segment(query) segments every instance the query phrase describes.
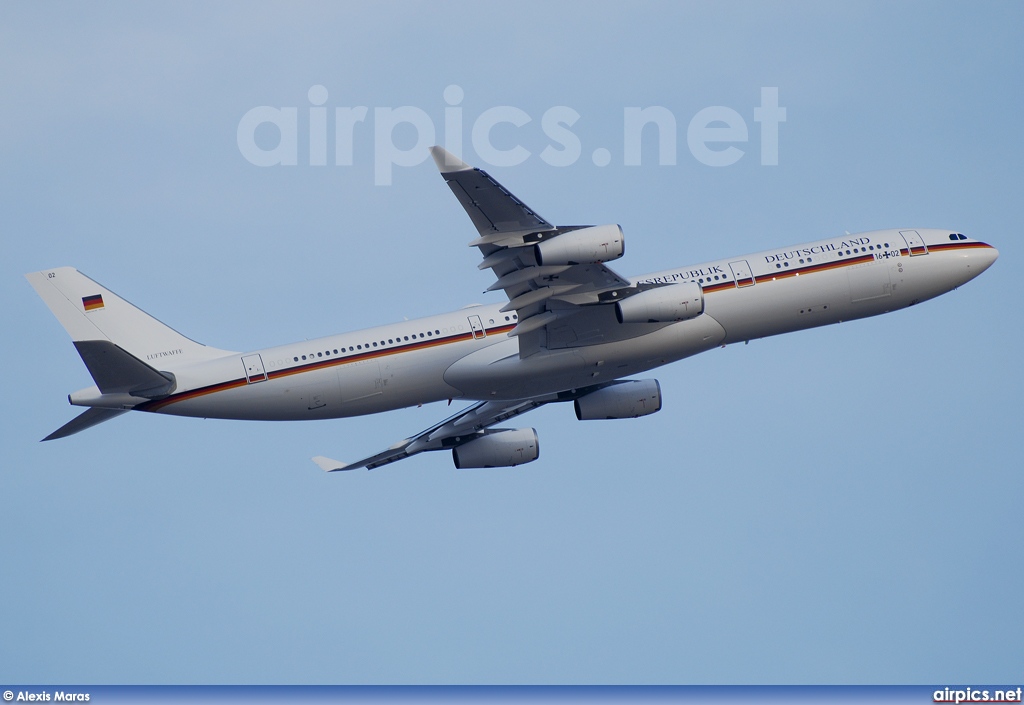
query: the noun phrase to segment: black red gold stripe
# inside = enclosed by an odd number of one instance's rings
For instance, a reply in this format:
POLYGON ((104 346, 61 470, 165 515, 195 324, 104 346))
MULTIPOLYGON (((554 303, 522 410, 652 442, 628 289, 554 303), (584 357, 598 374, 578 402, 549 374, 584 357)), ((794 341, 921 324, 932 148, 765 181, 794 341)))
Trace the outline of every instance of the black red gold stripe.
MULTIPOLYGON (((824 271, 876 261, 874 254, 860 254, 829 262, 800 267, 782 269, 772 273, 757 275, 754 280, 759 283, 792 277, 798 275, 824 271)), ((991 246, 981 242, 950 242, 922 247, 914 247, 913 254, 924 254, 928 252, 947 251, 962 249, 969 249, 990 248, 991 246)), ((705 293, 733 287, 732 283, 728 283, 725 287, 718 285, 704 289, 705 293)), ((900 248, 900 256, 910 256, 912 252, 909 248, 900 248)))
MULTIPOLYGON (((331 367, 459 342, 474 339, 473 331, 448 336, 422 340, 379 350, 357 352, 267 372, 265 377, 271 380, 331 367)), ((737 281, 741 288, 751 283, 763 283, 875 261, 875 254, 860 254, 835 261, 785 269, 741 279, 737 281)), ((157 411, 171 404, 231 389, 247 386, 249 382, 243 377, 175 394, 163 399, 146 402, 135 407, 137 411, 157 411)), ((928 251, 949 251, 959 249, 990 248, 987 244, 979 242, 949 242, 929 246, 928 251)), ((737 282, 727 281, 703 287, 703 292, 707 294, 737 288, 737 282)), ((505 333, 515 328, 515 323, 486 330, 488 336, 505 333)), ((90 299, 99 299, 98 307, 102 307, 102 296, 83 297, 83 306, 90 299)), ((899 250, 904 257, 911 253, 906 247, 899 250)))
POLYGON ((83 307, 87 312, 104 308, 104 304, 102 295, 99 294, 88 296, 82 298, 83 307))
MULTIPOLYGON (((379 358, 416 350, 421 350, 473 339, 473 331, 453 335, 422 340, 379 350, 363 351, 302 364, 287 368, 265 372, 267 379, 275 379, 370 359, 379 358)), ((171 404, 231 389, 248 386, 249 383, 244 376, 237 379, 206 386, 172 395, 162 399, 142 403, 134 408, 141 411, 157 411, 171 404)), ((487 336, 506 333, 514 328, 514 324, 486 329, 487 336)))
POLYGON ((960 249, 991 249, 991 246, 982 242, 951 242, 947 243, 942 243, 928 246, 929 252, 942 251, 948 251, 960 249))
POLYGON ((156 411, 172 403, 178 402, 203 396, 210 394, 245 386, 249 383, 243 376, 242 378, 203 387, 172 395, 164 399, 157 400, 146 402, 135 407, 133 409, 144 411, 156 411))
MULTIPOLYGON (((736 288, 736 284, 731 281, 727 281, 708 286, 703 286, 702 290, 704 294, 712 293, 718 291, 729 289, 736 288)), ((751 281, 749 278, 744 281, 751 281)))

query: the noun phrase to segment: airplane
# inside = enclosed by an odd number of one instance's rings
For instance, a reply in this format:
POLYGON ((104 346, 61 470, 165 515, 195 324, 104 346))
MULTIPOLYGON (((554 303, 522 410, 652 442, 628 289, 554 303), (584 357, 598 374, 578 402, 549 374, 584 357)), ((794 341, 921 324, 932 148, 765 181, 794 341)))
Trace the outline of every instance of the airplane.
POLYGON ((846 235, 627 278, 606 266, 624 255, 624 236, 620 225, 554 226, 484 172, 436 146, 430 150, 442 176, 476 228, 478 236, 468 244, 481 252, 480 270, 491 269, 496 279, 487 291, 504 290, 507 303, 474 305, 448 313, 248 352, 226 351, 186 338, 70 266, 30 273, 25 276, 71 337, 96 385, 68 395, 70 404, 88 409, 42 440, 66 437, 132 410, 193 417, 264 420, 329 419, 371 414, 444 400, 463 399, 475 402, 436 424, 377 453, 347 464, 319 455, 312 460, 325 471, 372 469, 427 451, 451 450, 456 468, 513 467, 539 458, 537 430, 495 426, 548 403, 572 403, 579 420, 634 418, 660 411, 663 396, 658 380, 627 378, 717 347, 899 310, 950 291, 983 273, 999 257, 996 248, 950 229, 901 228, 846 235))

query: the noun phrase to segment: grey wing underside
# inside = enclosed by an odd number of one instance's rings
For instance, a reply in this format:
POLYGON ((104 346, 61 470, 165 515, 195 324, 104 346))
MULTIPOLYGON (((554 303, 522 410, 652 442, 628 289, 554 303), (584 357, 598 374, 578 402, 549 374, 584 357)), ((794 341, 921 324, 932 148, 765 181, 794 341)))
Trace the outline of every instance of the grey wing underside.
POLYGON ((529 399, 506 402, 478 402, 410 438, 401 441, 381 452, 351 463, 343 463, 319 455, 312 460, 327 472, 363 468, 372 469, 407 458, 422 452, 450 449, 478 437, 484 430, 493 425, 522 414, 550 402, 561 400, 557 394, 529 399))
MULTIPOLYGON (((438 167, 453 193, 466 211, 480 235, 481 244, 500 239, 497 235, 552 231, 556 228, 533 211, 483 171, 471 167, 440 147, 433 147, 432 154, 438 167)), ((470 246, 476 246, 479 241, 473 241, 470 246)))
POLYGON ((479 248, 483 258, 479 269, 491 268, 497 278, 487 291, 504 290, 509 300, 502 312, 516 311, 517 325, 508 335, 519 336, 520 356, 526 357, 547 348, 564 347, 599 342, 618 332, 612 323, 611 300, 606 296, 631 286, 630 282, 602 264, 584 264, 539 266, 532 246, 544 238, 549 239, 583 226, 556 227, 526 205, 484 171, 467 165, 440 147, 433 147, 432 154, 443 177, 477 229, 478 237, 468 244, 479 248))
POLYGON ((344 471, 362 468, 372 469, 404 459, 423 452, 452 449, 481 436, 493 426, 549 403, 569 402, 604 387, 619 383, 613 381, 587 387, 518 400, 504 401, 481 401, 471 405, 442 421, 409 438, 402 440, 383 451, 351 463, 345 463, 322 456, 313 457, 313 461, 325 471, 344 471))

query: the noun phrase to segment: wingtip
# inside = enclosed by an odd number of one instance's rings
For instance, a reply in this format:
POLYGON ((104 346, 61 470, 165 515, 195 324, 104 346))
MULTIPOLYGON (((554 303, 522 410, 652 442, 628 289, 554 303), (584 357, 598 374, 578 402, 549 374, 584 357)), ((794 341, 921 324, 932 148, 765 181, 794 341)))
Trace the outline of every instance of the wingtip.
POLYGON ((333 459, 322 456, 316 456, 311 459, 319 467, 326 472, 342 471, 346 469, 346 464, 333 459))
POLYGON ((439 145, 436 145, 431 148, 431 154, 439 170, 443 174, 468 170, 473 168, 454 155, 449 152, 439 145))

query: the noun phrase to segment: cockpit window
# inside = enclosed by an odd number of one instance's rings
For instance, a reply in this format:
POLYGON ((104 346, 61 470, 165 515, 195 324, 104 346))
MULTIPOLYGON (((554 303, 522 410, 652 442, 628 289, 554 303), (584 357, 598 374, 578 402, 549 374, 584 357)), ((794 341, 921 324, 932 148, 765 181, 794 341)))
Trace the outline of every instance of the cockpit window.
POLYGON ((950 233, 949 238, 951 241, 955 241, 959 239, 957 234, 951 234, 950 233))

